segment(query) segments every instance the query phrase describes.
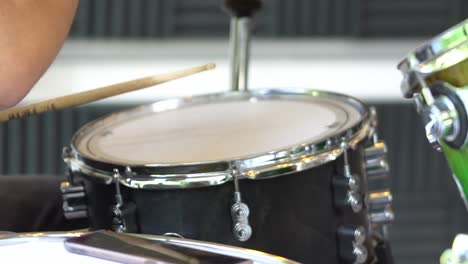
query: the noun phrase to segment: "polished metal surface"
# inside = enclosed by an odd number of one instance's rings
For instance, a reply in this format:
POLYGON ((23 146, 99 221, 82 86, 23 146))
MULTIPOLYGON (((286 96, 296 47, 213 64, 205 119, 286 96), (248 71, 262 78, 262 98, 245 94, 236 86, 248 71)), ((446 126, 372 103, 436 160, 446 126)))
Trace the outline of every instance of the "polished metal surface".
POLYGON ((384 141, 375 141, 374 144, 366 148, 365 149, 365 164, 366 172, 368 180, 372 180, 380 178, 387 178, 389 174, 389 167, 387 159, 387 149, 386 145, 384 141))
MULTIPOLYGON (((456 102, 452 101, 458 98, 461 103, 460 107, 468 110, 468 93, 466 87, 456 87, 446 82, 442 82, 437 85, 445 93, 449 93, 452 97, 442 94, 433 95, 430 88, 420 90, 425 94, 422 93, 415 96, 415 101, 417 104, 417 110, 422 117, 425 123, 424 125, 427 139, 432 147, 441 152, 441 147, 438 141, 443 140, 447 142, 451 142, 458 141, 457 138, 463 137, 462 146, 467 144, 468 140, 468 135, 462 135, 461 129, 462 125, 461 122, 466 122, 460 117, 464 114, 459 113, 456 107, 456 102)), ((425 84, 424 80, 420 79, 419 82, 425 84)), ((461 147, 460 145, 455 148, 461 147)))
POLYGON ((366 242, 367 234, 365 228, 362 226, 354 226, 348 225, 346 226, 340 226, 337 231, 338 245, 338 252, 341 259, 348 263, 361 264, 366 262, 368 258, 368 253, 367 249, 364 245, 365 240, 366 242))
POLYGON ((355 192, 350 190, 347 194, 347 203, 351 208, 354 213, 359 213, 363 208, 363 202, 361 196, 358 192, 355 192))
POLYGON ((392 207, 390 205, 379 209, 371 210, 369 214, 369 219, 372 224, 384 225, 389 224, 393 222, 395 217, 394 214, 392 207))
POLYGON ((335 206, 343 208, 350 208, 355 213, 359 213, 363 208, 363 202, 360 183, 358 176, 351 173, 351 168, 349 163, 348 156, 349 147, 345 139, 340 143, 340 147, 343 154, 343 175, 338 175, 334 176, 333 180, 333 184, 334 202, 335 206))
POLYGON ((433 73, 446 69, 451 66, 455 65, 468 58, 468 18, 422 45, 406 56, 398 65, 398 69, 402 72, 404 76, 401 87, 403 93, 405 97, 412 97, 414 93, 420 92, 416 88, 419 76, 425 77, 430 75, 433 73))
POLYGON ((79 219, 87 217, 87 206, 85 200, 86 195, 85 193, 84 186, 80 184, 73 184, 68 181, 61 182, 60 188, 62 195, 63 205, 63 209, 64 215, 66 219, 79 219))
POLYGON ((66 238, 74 237, 78 237, 86 233, 90 230, 84 229, 82 230, 71 231, 65 232, 40 232, 20 233, 16 233, 0 234, 0 246, 16 244, 21 243, 30 242, 36 240, 40 240, 53 241, 62 240, 66 238))
POLYGON ((372 231, 373 235, 379 236, 384 238, 388 238, 388 225, 392 223, 395 217, 394 212, 392 206, 393 201, 393 197, 389 189, 384 189, 382 190, 369 192, 368 197, 369 210, 368 213, 369 221, 372 225, 372 231))
POLYGON ((376 191, 371 191, 369 194, 369 203, 371 208, 381 208, 391 204, 393 200, 393 197, 389 189, 384 189, 386 190, 376 191))
POLYGON ((434 140, 445 139, 449 141, 454 140, 460 131, 460 125, 459 116, 455 107, 452 101, 448 97, 444 96, 440 96, 435 99, 434 104, 427 106, 427 110, 422 112, 423 115, 426 114, 425 120, 429 120, 425 125, 426 135, 430 143, 434 140))
POLYGON ((354 234, 354 242, 357 244, 362 244, 364 243, 367 236, 366 233, 365 228, 361 226, 359 226, 359 227, 355 229, 354 234))
POLYGON ((239 187, 237 176, 234 176, 234 183, 235 189, 233 203, 230 209, 231 213, 231 217, 233 222, 233 231, 234 237, 238 240, 243 242, 248 241, 252 234, 252 229, 249 223, 249 218, 250 210, 247 204, 243 203, 242 200, 241 193, 239 187))
POLYGON ((368 252, 366 247, 362 245, 358 244, 353 246, 353 254, 354 254, 356 259, 355 259, 354 263, 357 264, 361 264, 366 263, 366 262, 368 258, 368 252))
POLYGON ((231 30, 230 37, 230 77, 231 91, 246 91, 248 88, 248 67, 249 63, 250 43, 250 17, 231 17, 230 32, 231 30))
MULTIPOLYGON (((199 241, 180 238, 176 238, 165 236, 161 236, 125 233, 125 235, 134 236, 143 238, 177 245, 213 253, 217 253, 244 259, 248 259, 258 264, 297 264, 297 262, 278 256, 254 250, 208 242, 199 241)), ((78 237, 87 234, 89 230, 76 230, 78 231, 62 232, 44 232, 5 234, 0 234, 0 247, 4 245, 11 245, 21 243, 36 241, 43 241, 60 242, 67 238, 78 237)))
POLYGON ((79 172, 90 178, 108 184, 112 183, 113 179, 112 169, 117 168, 121 170, 130 167, 132 175, 122 174, 121 184, 132 188, 155 189, 169 189, 198 187, 222 184, 233 179, 233 168, 237 168, 235 172, 239 178, 260 179, 275 177, 321 165, 327 162, 334 160, 343 153, 341 145, 344 139, 351 149, 368 136, 370 128, 368 110, 362 103, 355 99, 343 95, 314 90, 291 90, 272 89, 268 90, 260 90, 238 93, 234 92, 199 96, 166 100, 108 116, 90 123, 81 128, 73 137, 71 147, 73 153, 69 161, 71 171, 79 172), (151 164, 131 165, 108 161, 81 153, 76 147, 77 141, 103 125, 129 119, 157 111, 161 113, 196 104, 202 104, 239 101, 259 101, 261 100, 297 100, 306 102, 310 100, 318 100, 335 104, 341 104, 348 109, 359 114, 359 120, 340 124, 339 129, 333 134, 312 142, 306 142, 286 148, 273 150, 266 153, 241 157, 231 160, 221 160, 209 162, 198 162, 187 164, 151 164))
POLYGON ((121 233, 127 231, 126 223, 125 222, 123 218, 122 207, 124 204, 123 199, 121 193, 120 184, 122 177, 118 169, 113 170, 114 174, 113 176, 115 188, 115 203, 112 207, 112 227, 113 231, 121 233))

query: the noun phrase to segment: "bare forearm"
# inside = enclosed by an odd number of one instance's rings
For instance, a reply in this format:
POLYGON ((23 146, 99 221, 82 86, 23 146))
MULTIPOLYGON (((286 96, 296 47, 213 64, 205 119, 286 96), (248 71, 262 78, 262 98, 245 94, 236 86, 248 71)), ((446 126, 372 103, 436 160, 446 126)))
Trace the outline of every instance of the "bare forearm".
POLYGON ((0 106, 12 106, 22 99, 47 69, 52 62, 65 40, 71 25, 76 8, 78 0, 0 0, 0 106))

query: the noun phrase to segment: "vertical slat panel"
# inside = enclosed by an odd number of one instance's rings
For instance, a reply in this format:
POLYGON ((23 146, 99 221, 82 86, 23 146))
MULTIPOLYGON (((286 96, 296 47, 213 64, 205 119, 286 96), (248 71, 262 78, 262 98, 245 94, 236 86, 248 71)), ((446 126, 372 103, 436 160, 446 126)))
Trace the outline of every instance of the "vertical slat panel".
POLYGON ((317 10, 315 13, 317 17, 316 21, 317 25, 317 29, 318 35, 322 36, 327 35, 327 32, 329 32, 330 26, 329 20, 330 16, 329 14, 331 10, 330 9, 330 1, 328 0, 317 0, 317 10))
POLYGON ((96 0, 92 1, 93 5, 93 19, 92 17, 93 23, 93 36, 100 37, 105 37, 107 35, 108 31, 108 10, 109 6, 107 0, 96 0))
POLYGON ((161 2, 160 6, 163 7, 159 9, 159 11, 158 16, 163 19, 159 19, 160 22, 162 26, 161 28, 161 32, 162 36, 172 36, 176 35, 176 1, 174 0, 157 0, 161 2))
POLYGON ((293 36, 297 35, 297 31, 298 27, 297 19, 298 17, 296 11, 296 6, 298 3, 298 1, 294 1, 290 3, 283 2, 282 11, 284 13, 283 26, 284 31, 287 36, 293 36))
POLYGON ((363 3, 361 3, 365 0, 352 0, 352 4, 350 8, 350 21, 349 19, 350 31, 351 35, 357 37, 362 35, 362 15, 363 3))
POLYGON ((26 132, 25 130, 26 135, 26 139, 25 141, 27 146, 27 150, 25 154, 26 174, 33 174, 38 172, 40 168, 39 165, 39 161, 38 156, 40 155, 39 140, 40 133, 39 132, 39 120, 37 116, 32 116, 25 120, 26 126, 25 124, 26 132))
POLYGON ((129 36, 132 37, 137 37, 137 38, 142 36, 142 24, 141 26, 142 18, 142 14, 143 16, 142 10, 143 0, 134 0, 128 5, 129 13, 128 19, 129 29, 129 36))
POLYGON ((129 2, 126 0, 112 0, 110 8, 111 12, 110 21, 110 35, 114 37, 120 37, 124 36, 125 24, 126 23, 125 16, 125 2, 129 2))
POLYGON ((313 23, 316 10, 315 9, 315 5, 316 1, 308 0, 302 0, 301 3, 301 9, 299 14, 297 14, 301 16, 301 28, 300 33, 303 35, 309 36, 314 34, 315 33, 313 23))
POLYGON ((281 0, 270 0, 268 4, 264 6, 264 10, 261 11, 259 15, 256 19, 259 23, 265 18, 265 26, 266 30, 263 32, 267 35, 272 36, 280 36, 282 33, 282 19, 281 4, 281 0))
POLYGON ((43 144, 42 145, 43 150, 42 154, 41 161, 43 165, 43 173, 50 174, 56 173, 55 172, 57 161, 56 162, 57 154, 56 150, 57 140, 56 130, 57 128, 55 123, 56 121, 56 114, 53 112, 44 114, 43 119, 43 125, 42 130, 43 128, 42 140, 43 144))
POLYGON ((145 23, 145 35, 149 37, 154 37, 158 36, 159 30, 160 24, 159 26, 158 17, 159 13, 163 13, 164 12, 161 7, 161 2, 156 0, 146 0, 144 12, 145 16, 144 25, 145 23))
POLYGON ((20 120, 13 120, 8 123, 8 141, 7 145, 8 153, 9 157, 7 165, 7 170, 14 174, 20 174, 20 167, 22 158, 21 153, 22 147, 21 130, 22 132, 21 124, 20 120))
POLYGON ((333 9, 333 30, 332 34, 340 36, 340 35, 344 35, 345 32, 344 27, 346 16, 349 9, 346 8, 348 1, 334 0, 333 3, 334 5, 332 11, 333 9))
POLYGON ((78 5, 77 12, 75 17, 73 26, 71 34, 80 37, 84 37, 89 36, 90 23, 89 25, 90 19, 89 15, 90 13, 90 1, 92 0, 80 0, 78 5))
MULTIPOLYGON (((265 6, 261 13, 257 24, 262 26, 259 35, 278 36, 307 36, 311 35, 328 36, 345 36, 352 35, 357 37, 408 36, 412 37, 433 35, 452 25, 468 16, 468 2, 463 0, 415 0, 411 1, 399 0, 298 0, 294 1, 278 0, 265 1, 265 6)), ((203 1, 169 0, 81 0, 71 33, 73 36, 88 37, 124 37, 139 38, 147 36, 155 37, 188 36, 219 36, 227 33, 227 15, 221 11, 221 2, 203 1)))

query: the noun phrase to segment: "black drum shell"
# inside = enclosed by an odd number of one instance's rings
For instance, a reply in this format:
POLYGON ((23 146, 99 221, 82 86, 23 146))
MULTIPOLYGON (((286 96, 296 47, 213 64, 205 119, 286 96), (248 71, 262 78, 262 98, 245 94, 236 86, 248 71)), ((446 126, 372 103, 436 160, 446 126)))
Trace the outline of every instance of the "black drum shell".
MULTIPOLYGON (((245 242, 238 241, 233 237, 230 209, 233 200, 234 184, 231 182, 220 185, 200 188, 169 190, 154 190, 132 189, 121 185, 124 203, 136 205, 136 228, 139 233, 161 235, 167 233, 176 233, 190 239, 233 245, 262 251, 281 256, 304 263, 346 263, 339 259, 337 232, 338 226, 363 226, 367 231, 369 226, 366 205, 359 213, 355 213, 348 207, 336 206, 334 199, 336 193, 344 190, 334 188, 333 179, 343 175, 343 157, 317 167, 273 178, 258 180, 243 179, 239 183, 242 199, 250 208, 249 222, 253 231, 251 238, 245 242)), ((115 204, 115 186, 99 183, 91 177, 83 176, 87 197, 91 229, 112 229, 111 207, 115 204)), ((362 145, 355 150, 348 152, 352 173, 360 178, 362 198, 364 202, 367 188, 366 184, 362 145)), ((371 260, 374 254, 369 237, 365 243, 371 260)))

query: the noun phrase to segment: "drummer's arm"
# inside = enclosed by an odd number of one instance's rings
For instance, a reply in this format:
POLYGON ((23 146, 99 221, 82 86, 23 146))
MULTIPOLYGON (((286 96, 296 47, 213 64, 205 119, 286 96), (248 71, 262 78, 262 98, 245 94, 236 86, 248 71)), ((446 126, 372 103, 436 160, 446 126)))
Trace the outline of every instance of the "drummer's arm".
POLYGON ((5 107, 12 106, 19 102, 29 91, 47 69, 54 59, 62 45, 69 31, 74 15, 77 6, 78 0, 0 0, 0 107, 5 107))

